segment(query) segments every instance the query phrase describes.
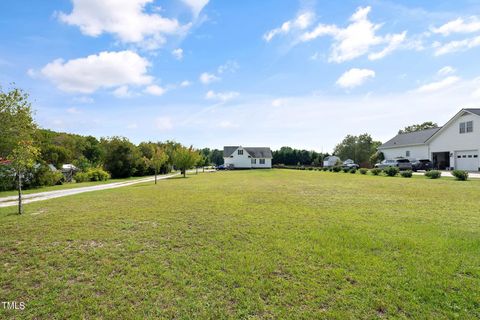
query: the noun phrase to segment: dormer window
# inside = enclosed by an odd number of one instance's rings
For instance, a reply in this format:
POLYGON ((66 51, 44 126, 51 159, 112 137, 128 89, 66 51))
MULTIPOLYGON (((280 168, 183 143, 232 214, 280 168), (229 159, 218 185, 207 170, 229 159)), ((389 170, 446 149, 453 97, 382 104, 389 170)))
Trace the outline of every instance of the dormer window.
POLYGON ((243 150, 238 150, 238 155, 243 155, 243 150))
POLYGON ((468 122, 463 122, 459 123, 459 133, 461 134, 465 133, 469 133, 473 132, 473 121, 466 121, 468 122))

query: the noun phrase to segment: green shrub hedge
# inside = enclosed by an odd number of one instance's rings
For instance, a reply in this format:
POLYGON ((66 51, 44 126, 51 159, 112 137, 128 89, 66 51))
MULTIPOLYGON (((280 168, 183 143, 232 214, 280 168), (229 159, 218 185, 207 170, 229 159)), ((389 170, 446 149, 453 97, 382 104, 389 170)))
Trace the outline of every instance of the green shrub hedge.
POLYGON ((105 181, 109 179, 110 179, 110 174, 102 169, 100 168, 93 168, 89 169, 85 172, 79 172, 75 174, 74 179, 77 182, 98 181, 105 181))
POLYGON ((453 169, 452 174, 457 180, 464 181, 468 180, 468 175, 469 175, 467 171, 459 170, 454 170, 453 169))
POLYGON ((441 172, 437 170, 430 170, 425 173, 425 176, 431 179, 437 179, 441 177, 441 172))
POLYGON ((373 174, 371 175, 377 176, 381 174, 382 173, 382 169, 376 168, 372 169, 369 171, 373 174))
POLYGON ((408 170, 400 172, 400 175, 405 178, 411 178, 413 174, 411 170, 408 170))
POLYGON ((368 170, 369 169, 364 168, 360 168, 359 170, 360 174, 364 174, 363 175, 367 174, 368 170))
POLYGON ((350 168, 342 168, 342 170, 344 173, 348 173, 350 170, 350 168))
POLYGON ((352 170, 351 168, 349 172, 352 174, 354 174, 358 171, 357 170, 356 168, 352 168, 352 170))
POLYGON ((341 171, 342 170, 341 167, 337 166, 333 167, 332 166, 332 171, 334 172, 338 172, 337 173, 341 171))
POLYGON ((399 172, 399 168, 397 167, 389 166, 391 167, 388 167, 383 170, 386 175, 392 177, 396 176, 399 172))

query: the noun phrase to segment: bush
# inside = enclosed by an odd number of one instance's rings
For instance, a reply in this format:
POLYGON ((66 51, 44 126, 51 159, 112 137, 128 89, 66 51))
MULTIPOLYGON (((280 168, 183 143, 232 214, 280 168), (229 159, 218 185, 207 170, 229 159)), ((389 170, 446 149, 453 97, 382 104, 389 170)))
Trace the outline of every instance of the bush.
POLYGON ((58 171, 53 171, 49 169, 48 170, 39 172, 39 173, 35 178, 35 186, 52 186, 63 183, 64 177, 62 173, 58 171))
POLYGON ((348 168, 342 168, 342 169, 344 173, 347 173, 351 170, 348 168))
POLYGON ((105 181, 109 179, 110 178, 110 174, 102 169, 100 168, 94 168, 90 169, 85 172, 79 172, 75 174, 74 179, 77 183, 91 181, 105 181))
POLYGON ((328 171, 330 169, 327 167, 322 167, 323 172, 324 171, 328 171))
POLYGON ((404 171, 400 172, 400 175, 405 178, 411 178, 412 176, 413 175, 411 170, 406 170, 408 171, 404 171))
POLYGON ((466 181, 468 178, 468 173, 467 171, 459 170, 454 170, 453 169, 452 174, 457 180, 464 181, 466 181))
POLYGON ((431 179, 437 179, 441 177, 441 172, 437 170, 432 170, 427 172, 426 171, 425 176, 431 179))
POLYGON ((308 167, 307 170, 311 171, 315 168, 310 167, 308 167))
POLYGON ((360 174, 364 175, 367 174, 368 170, 365 168, 360 168, 359 170, 360 174))
POLYGON ((16 185, 15 180, 15 175, 13 170, 11 167, 4 165, 0 165, 0 191, 6 191, 15 189, 16 185))
POLYGON ((357 170, 356 168, 352 168, 349 172, 352 174, 354 174, 358 171, 357 170))
POLYGON ((385 168, 384 171, 386 175, 392 177, 396 176, 399 172, 399 168, 397 167, 393 167, 392 166, 385 168))
POLYGON ((334 172, 338 172, 337 173, 341 171, 341 167, 337 166, 333 166, 335 167, 332 167, 332 171, 334 172))
POLYGON ((371 175, 377 176, 381 174, 382 170, 383 169, 375 168, 373 169, 372 169, 369 171, 373 174, 371 175))

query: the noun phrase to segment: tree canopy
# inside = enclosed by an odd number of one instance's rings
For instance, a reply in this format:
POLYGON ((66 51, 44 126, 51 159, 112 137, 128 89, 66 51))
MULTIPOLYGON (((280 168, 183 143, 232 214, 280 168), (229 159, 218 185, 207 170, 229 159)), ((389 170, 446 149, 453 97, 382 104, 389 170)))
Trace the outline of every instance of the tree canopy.
POLYGON ((399 130, 398 133, 399 134, 409 133, 424 130, 434 128, 438 128, 438 124, 430 121, 419 124, 415 124, 411 125, 399 130))
POLYGON ((357 163, 361 165, 367 165, 370 161, 371 156, 377 152, 377 148, 381 145, 381 142, 373 140, 369 134, 366 133, 358 136, 351 135, 347 135, 339 144, 337 144, 334 150, 334 154, 339 157, 343 160, 350 159, 357 163))

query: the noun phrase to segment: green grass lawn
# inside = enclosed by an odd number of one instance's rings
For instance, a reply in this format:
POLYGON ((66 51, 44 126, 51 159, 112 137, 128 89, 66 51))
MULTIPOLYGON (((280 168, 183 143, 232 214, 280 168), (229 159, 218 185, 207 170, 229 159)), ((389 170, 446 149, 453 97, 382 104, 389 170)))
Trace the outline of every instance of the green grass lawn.
POLYGON ((480 181, 468 181, 392 178, 326 172, 283 170, 255 170, 210 173, 147 184, 71 196, 27 205, 25 216, 15 216, 16 208, 0 208, 0 296, 3 301, 25 301, 27 309, 17 312, 0 310, 0 318, 57 319, 144 319, 150 318, 211 319, 233 318, 290 319, 334 318, 347 319, 398 318, 433 319, 480 318, 480 181))

